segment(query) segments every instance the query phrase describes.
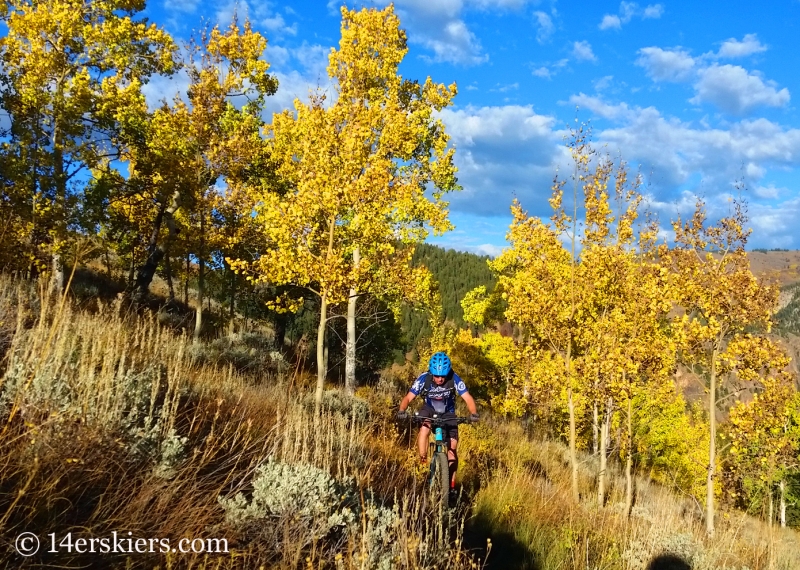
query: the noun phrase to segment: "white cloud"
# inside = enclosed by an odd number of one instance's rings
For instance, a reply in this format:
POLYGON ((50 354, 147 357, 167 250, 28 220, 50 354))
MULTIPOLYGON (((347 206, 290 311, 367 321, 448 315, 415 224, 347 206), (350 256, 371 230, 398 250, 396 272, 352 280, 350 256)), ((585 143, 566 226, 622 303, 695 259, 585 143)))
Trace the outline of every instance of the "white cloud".
POLYGON ((639 57, 636 61, 636 65, 644 67, 648 75, 655 81, 663 81, 678 82, 690 79, 694 71, 696 61, 686 50, 679 48, 665 50, 658 47, 647 47, 639 50, 639 57))
POLYGON ((621 1, 619 12, 622 23, 628 23, 638 11, 638 4, 634 2, 621 1))
POLYGON ((180 96, 186 92, 190 83, 188 75, 182 70, 170 77, 166 77, 159 75, 152 77, 150 81, 142 86, 142 91, 145 97, 148 107, 152 110, 158 107, 165 101, 171 104, 176 96, 180 96))
POLYGON ((643 19, 658 19, 662 16, 664 12, 664 7, 660 4, 653 5, 648 5, 644 10, 642 16, 643 19))
POLYGON ((290 57, 290 53, 288 49, 280 45, 268 44, 265 56, 268 62, 274 67, 279 67, 288 63, 290 57))
POLYGON ((643 19, 658 19, 663 15, 664 9, 661 4, 648 5, 643 9, 635 2, 621 1, 618 14, 605 14, 598 27, 602 30, 613 29, 621 29, 622 25, 628 23, 635 17, 643 19))
POLYGON ((519 89, 519 83, 515 82, 516 83, 502 85, 498 84, 496 88, 490 91, 502 92, 502 93, 519 89))
POLYGON ((537 30, 536 39, 541 44, 546 43, 552 35, 555 29, 555 27, 551 18, 547 13, 541 11, 537 11, 533 13, 536 20, 537 30))
POLYGON ((469 107, 457 110, 446 109, 439 113, 456 148, 456 163, 459 169, 459 181, 464 189, 461 193, 448 196, 452 210, 470 212, 482 215, 507 215, 512 199, 516 196, 532 207, 546 208, 546 197, 550 192, 550 183, 557 164, 563 159, 563 147, 561 143, 561 133, 555 130, 556 122, 554 117, 537 114, 531 106, 508 105, 495 107, 469 107))
POLYGON ((435 53, 434 61, 439 61, 466 64, 477 64, 488 60, 488 55, 482 54, 482 49, 479 41, 462 20, 454 20, 447 23, 438 37, 425 39, 422 43, 435 53))
POLYGON ((717 54, 718 57, 725 58, 735 58, 742 57, 766 51, 768 47, 759 41, 756 34, 747 34, 741 41, 731 38, 723 42, 717 54))
POLYGON ((729 189, 731 181, 741 177, 743 165, 748 178, 748 183, 752 185, 771 168, 800 168, 800 129, 787 129, 765 119, 742 120, 721 128, 704 127, 662 116, 656 108, 630 108, 624 102, 616 105, 606 103, 600 99, 581 94, 572 98, 571 102, 580 104, 597 114, 617 122, 618 126, 601 131, 596 135, 599 142, 608 144, 612 152, 619 151, 628 160, 642 165, 643 172, 653 172, 653 182, 665 192, 673 192, 682 185, 689 184, 697 177, 702 181, 703 189, 716 193, 729 189))
POLYGON ((479 255, 485 255, 494 258, 500 255, 504 249, 503 247, 490 244, 481 244, 483 245, 469 247, 471 251, 479 255))
POLYGON ((297 31, 297 25, 296 23, 290 26, 288 26, 280 14, 276 14, 273 16, 265 18, 260 22, 260 26, 266 30, 278 34, 296 35, 297 31))
POLYGON ((743 114, 759 106, 784 107, 790 102, 790 91, 786 88, 779 88, 775 82, 763 79, 760 73, 749 71, 742 67, 727 64, 721 65, 713 61, 720 57, 738 57, 761 52, 767 49, 754 34, 748 34, 740 41, 733 39, 725 40, 717 53, 710 52, 698 57, 691 56, 688 51, 680 47, 665 49, 653 46, 640 49, 638 58, 635 63, 646 70, 648 76, 657 82, 692 82, 695 94, 689 101, 694 104, 712 103, 725 112, 735 114, 743 114))
POLYGON ((715 64, 701 71, 699 75, 699 81, 695 84, 696 96, 689 101, 696 104, 703 102, 712 102, 724 111, 735 114, 741 114, 757 106, 783 107, 789 103, 790 94, 787 88, 778 90, 775 83, 770 81, 764 82, 760 76, 750 72, 739 66, 715 64))
POLYGON ((612 75, 608 75, 596 80, 593 80, 592 83, 595 91, 602 91, 609 88, 612 85, 614 77, 612 75))
POLYGON ((539 67, 532 72, 534 76, 535 76, 547 79, 551 79, 551 74, 550 70, 546 67, 539 67))
POLYGON ((592 50, 591 45, 586 41, 576 41, 573 45, 573 56, 579 61, 597 61, 596 57, 592 50))
POLYGON ((621 29, 621 21, 619 16, 615 15, 610 15, 608 14, 603 17, 599 26, 600 30, 615 29, 621 29))
MULTIPOLYGON (((408 31, 410 41, 424 46, 433 52, 433 61, 470 65, 481 63, 488 59, 475 35, 469 30, 462 18, 465 3, 461 0, 442 0, 438 1, 422 0, 396 0, 395 5, 403 25, 408 31)), ((386 5, 390 2, 385 0, 374 0, 378 5, 386 5)))
POLYGON ((335 101, 335 93, 327 74, 328 56, 330 52, 330 47, 304 42, 300 47, 289 49, 282 46, 269 46, 266 53, 268 60, 275 66, 269 71, 274 73, 280 83, 276 95, 266 98, 264 118, 270 120, 273 113, 294 108, 294 100, 297 98, 306 103, 310 92, 320 89, 328 94, 327 102, 335 101))
POLYGON ((778 198, 782 190, 777 188, 772 184, 768 186, 757 186, 753 191, 758 198, 767 199, 773 200, 778 198))
POLYGON ((797 230, 797 219, 800 219, 800 198, 796 197, 776 204, 749 204, 748 211, 750 218, 750 224, 753 228, 752 245, 764 247, 780 247, 787 248, 800 246, 800 240, 796 234, 797 230))
MULTIPOLYGON (((469 9, 484 10, 517 10, 536 0, 395 0, 394 4, 403 26, 408 32, 410 42, 425 46, 434 53, 430 60, 467 65, 479 64, 488 60, 488 56, 484 53, 480 42, 464 21, 463 13, 469 9)), ((373 5, 386 6, 392 0, 369 0, 373 5)), ((327 7, 338 6, 333 2, 329 2, 327 7)))
POLYGON ((622 103, 614 105, 606 103, 598 97, 589 96, 581 93, 577 95, 570 96, 569 102, 581 108, 585 108, 599 116, 607 119, 618 120, 632 117, 631 111, 626 103, 622 103))

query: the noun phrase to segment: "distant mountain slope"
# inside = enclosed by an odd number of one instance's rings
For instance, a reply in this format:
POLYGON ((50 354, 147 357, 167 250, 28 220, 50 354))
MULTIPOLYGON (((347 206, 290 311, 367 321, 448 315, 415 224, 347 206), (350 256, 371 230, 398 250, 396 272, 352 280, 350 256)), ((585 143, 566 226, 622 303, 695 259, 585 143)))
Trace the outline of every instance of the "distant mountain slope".
POLYGON ((800 282, 800 251, 796 250, 791 251, 785 250, 767 250, 759 249, 750 251, 749 250, 748 255, 753 273, 757 275, 776 279, 781 286, 785 286, 795 283, 800 282))
MULTIPOLYGON (((413 265, 425 265, 431 272, 439 284, 445 319, 461 327, 465 326, 460 301, 467 292, 481 285, 485 285, 489 291, 495 286, 495 280, 487 264, 488 256, 479 256, 475 254, 448 249, 428 244, 422 244, 417 247, 412 261, 413 265)), ((426 315, 421 312, 403 309, 401 323, 406 341, 405 351, 411 349, 420 338, 430 333, 426 315)))

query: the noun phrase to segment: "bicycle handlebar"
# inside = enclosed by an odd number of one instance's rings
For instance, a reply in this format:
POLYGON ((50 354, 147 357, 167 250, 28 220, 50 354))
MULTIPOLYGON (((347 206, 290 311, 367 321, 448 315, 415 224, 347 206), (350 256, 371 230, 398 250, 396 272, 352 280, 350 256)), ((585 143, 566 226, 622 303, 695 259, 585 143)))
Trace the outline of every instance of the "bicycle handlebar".
POLYGON ((446 417, 442 417, 435 414, 431 417, 423 416, 415 414, 410 417, 411 421, 417 423, 422 423, 429 422, 434 426, 444 426, 455 423, 459 424, 466 423, 470 423, 472 420, 468 417, 458 417, 454 416, 446 417))

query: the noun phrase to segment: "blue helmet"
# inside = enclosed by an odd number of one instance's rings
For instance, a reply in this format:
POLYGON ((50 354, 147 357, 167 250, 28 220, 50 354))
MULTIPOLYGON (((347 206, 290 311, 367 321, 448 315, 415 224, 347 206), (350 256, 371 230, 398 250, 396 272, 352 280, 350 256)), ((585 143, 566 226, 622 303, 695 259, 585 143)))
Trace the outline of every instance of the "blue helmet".
POLYGON ((429 370, 432 375, 437 376, 445 376, 451 371, 451 362, 448 356, 443 352, 437 352, 430 358, 429 365, 429 370))

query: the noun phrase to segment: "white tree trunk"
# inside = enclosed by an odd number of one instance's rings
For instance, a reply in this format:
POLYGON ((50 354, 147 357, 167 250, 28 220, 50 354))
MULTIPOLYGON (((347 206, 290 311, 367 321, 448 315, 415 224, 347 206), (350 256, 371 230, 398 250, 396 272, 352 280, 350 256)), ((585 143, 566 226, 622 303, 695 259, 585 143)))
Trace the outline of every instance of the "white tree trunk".
POLYGON ((627 422, 627 441, 626 464, 626 502, 625 506, 626 512, 626 516, 630 516, 633 504, 633 488, 632 465, 633 438, 632 435, 632 395, 629 394, 628 399, 627 422))
POLYGON ((771 483, 768 490, 769 494, 769 506, 768 511, 769 527, 773 527, 774 515, 774 494, 773 489, 771 483))
MULTIPOLYGON (((351 288, 348 301, 347 318, 347 334, 346 347, 345 370, 345 393, 351 396, 355 393, 356 383, 356 314, 357 292, 355 288, 351 288)), ((353 252, 353 258, 354 268, 357 269, 360 262, 360 252, 357 246, 353 252)))
POLYGON ((716 464, 716 449, 715 445, 716 433, 716 365, 717 349, 715 348, 712 354, 710 377, 709 402, 710 441, 709 450, 709 464, 707 470, 706 518, 706 530, 709 535, 713 535, 715 530, 714 521, 715 510, 714 495, 714 483, 716 464))
POLYGON ((194 340, 198 342, 202 330, 203 322, 203 309, 204 287, 204 240, 205 234, 204 213, 201 211, 200 230, 200 245, 198 255, 198 276, 196 320, 194 332, 194 340))
POLYGON ((326 375, 325 350, 325 336, 327 321, 327 296, 324 292, 321 297, 320 318, 318 326, 317 337, 316 357, 317 365, 317 383, 315 395, 315 417, 319 417, 326 375))
POLYGON ((780 491, 780 524, 781 528, 786 528, 786 507, 785 486, 785 482, 782 478, 779 485, 780 491))
POLYGON ((576 425, 575 408, 572 391, 571 387, 568 391, 568 403, 570 427, 569 450, 571 469, 572 491, 573 499, 576 503, 580 500, 578 480, 577 454, 576 449, 576 425))
POLYGON ((610 422, 613 403, 612 399, 609 397, 606 403, 606 407, 600 432, 599 468, 598 477, 597 498, 599 507, 603 507, 605 502, 607 471, 607 465, 608 445, 610 433, 610 422))

